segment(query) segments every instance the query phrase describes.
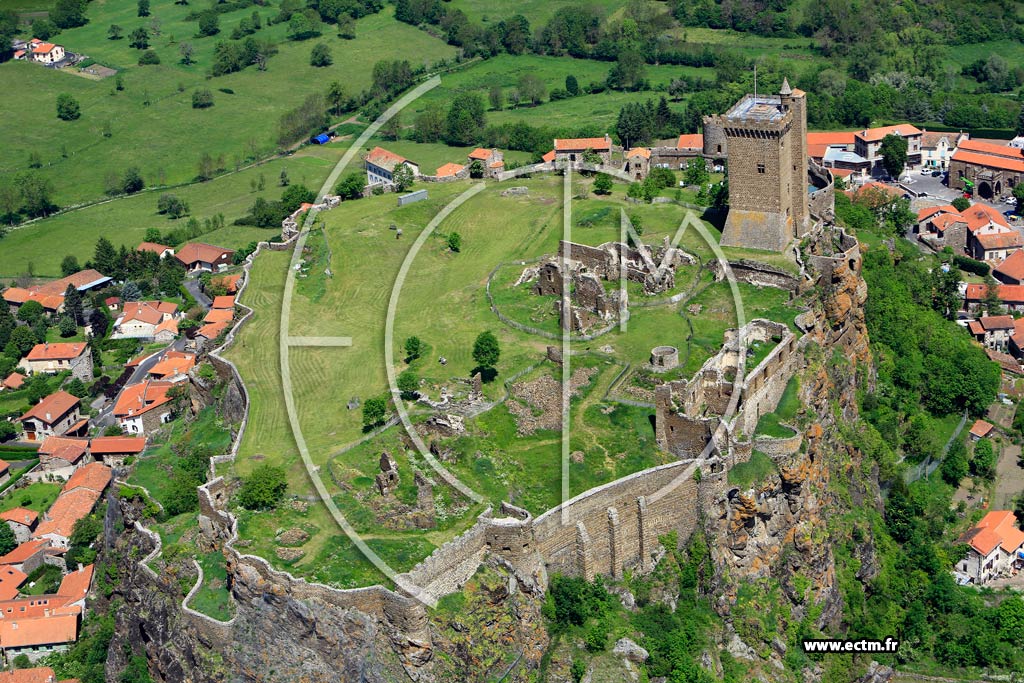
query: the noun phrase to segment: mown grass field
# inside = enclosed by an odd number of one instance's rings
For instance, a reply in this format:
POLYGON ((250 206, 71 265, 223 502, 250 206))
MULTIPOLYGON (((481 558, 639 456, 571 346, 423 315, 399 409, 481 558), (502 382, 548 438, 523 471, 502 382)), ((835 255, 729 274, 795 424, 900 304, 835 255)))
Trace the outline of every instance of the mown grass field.
POLYGON ((299 42, 285 40, 287 24, 267 25, 267 20, 277 11, 276 7, 250 8, 220 15, 221 34, 197 39, 197 23, 183 19, 199 5, 176 5, 169 1, 153 3, 151 18, 137 18, 135 1, 112 0, 88 5, 88 25, 62 32, 56 39, 72 52, 85 53, 103 64, 119 70, 125 90, 115 91, 113 78, 97 81, 75 75, 72 70, 56 71, 25 62, 11 62, 0 65, 0 77, 9 91, 20 95, 0 101, 0 121, 18 121, 26 111, 37 112, 38 120, 31 126, 6 126, 0 172, 11 173, 23 169, 31 152, 39 154, 44 165, 41 172, 54 182, 56 203, 63 205, 101 197, 108 172, 122 173, 127 166, 137 165, 149 184, 187 182, 195 176, 200 155, 223 156, 228 168, 254 151, 264 154, 274 151, 279 117, 314 92, 325 92, 328 82, 339 80, 354 93, 370 85, 372 64, 381 59, 409 59, 418 66, 454 56, 455 49, 413 27, 394 21, 390 4, 380 13, 356 22, 357 39, 349 41, 338 38, 330 26, 321 37, 299 42), (265 73, 253 68, 207 80, 215 43, 225 40, 243 17, 248 17, 255 8, 261 14, 264 27, 255 36, 280 42, 279 53, 268 60, 265 73), (149 27, 154 16, 162 23, 160 36, 151 38, 151 47, 163 61, 157 66, 137 66, 140 51, 129 47, 127 38, 111 42, 106 36, 109 25, 118 24, 128 33, 141 26, 149 27), (81 104, 82 116, 69 123, 56 119, 55 100, 58 93, 71 93, 81 104), (332 48, 334 63, 328 68, 309 66, 310 49, 319 41, 332 48), (208 88, 214 92, 215 105, 205 110, 191 109, 191 96, 195 88, 208 88), (184 41, 194 45, 196 64, 180 65, 179 45, 184 41), (111 137, 103 137, 104 126, 110 126, 111 137))
MULTIPOLYGON (((514 3, 497 3, 487 0, 452 0, 452 7, 462 10, 471 20, 485 23, 495 23, 514 14, 521 14, 528 19, 533 29, 540 28, 561 8, 580 6, 575 0, 524 0, 514 3)), ((621 0, 596 0, 587 4, 598 9, 603 17, 611 16, 627 4, 621 0)))

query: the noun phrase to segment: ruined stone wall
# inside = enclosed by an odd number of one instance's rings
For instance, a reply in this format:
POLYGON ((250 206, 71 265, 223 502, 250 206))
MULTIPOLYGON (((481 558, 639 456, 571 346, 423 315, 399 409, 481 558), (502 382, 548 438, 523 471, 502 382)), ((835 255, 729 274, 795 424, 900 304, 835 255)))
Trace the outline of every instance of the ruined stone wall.
MULTIPOLYGON (((781 268, 760 262, 743 259, 733 261, 729 261, 729 268, 736 280, 759 286, 768 286, 795 292, 800 288, 800 279, 781 268)), ((716 260, 710 261, 709 266, 717 282, 724 279, 726 275, 725 270, 720 261, 716 260)))
POLYGON ((770 331, 774 334, 781 334, 782 339, 757 366, 744 377, 744 384, 741 395, 737 427, 743 434, 752 435, 761 417, 775 410, 788 383, 799 367, 800 355, 797 349, 797 338, 787 330, 785 325, 779 324, 780 330, 770 331))
POLYGON ((810 163, 807 169, 809 182, 815 189, 809 193, 808 199, 810 213, 812 217, 823 219, 831 219, 834 215, 834 180, 830 171, 819 166, 815 163, 810 163))

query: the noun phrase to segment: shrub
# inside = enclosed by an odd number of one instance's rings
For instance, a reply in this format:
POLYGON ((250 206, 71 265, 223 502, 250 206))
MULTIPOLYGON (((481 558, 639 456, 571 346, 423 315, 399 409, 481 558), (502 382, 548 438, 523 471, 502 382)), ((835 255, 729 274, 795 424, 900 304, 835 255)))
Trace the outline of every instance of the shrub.
POLYGON ((192 97, 192 108, 197 109, 212 107, 214 104, 213 93, 208 89, 200 89, 193 92, 192 97))
POLYGON ((312 48, 310 59, 310 65, 314 67, 326 67, 333 64, 333 58, 329 46, 323 43, 319 43, 312 48))
POLYGON ((456 253, 460 251, 462 243, 460 234, 457 232, 453 232, 448 235, 447 240, 447 246, 451 251, 456 253))
POLYGON ((157 65, 161 63, 160 58, 154 50, 147 50, 139 57, 138 64, 141 65, 157 65))
POLYGON ((962 270, 981 276, 987 276, 990 272, 990 268, 986 263, 961 255, 954 255, 954 261, 955 265, 962 270))
POLYGON ((287 480, 285 470, 265 463, 256 467, 248 477, 244 479, 239 495, 239 503, 248 509, 257 510, 273 509, 282 500, 287 488, 287 480))
POLYGON ((57 96, 56 104, 57 116, 60 120, 68 121, 79 119, 81 113, 79 103, 70 94, 62 93, 57 96))

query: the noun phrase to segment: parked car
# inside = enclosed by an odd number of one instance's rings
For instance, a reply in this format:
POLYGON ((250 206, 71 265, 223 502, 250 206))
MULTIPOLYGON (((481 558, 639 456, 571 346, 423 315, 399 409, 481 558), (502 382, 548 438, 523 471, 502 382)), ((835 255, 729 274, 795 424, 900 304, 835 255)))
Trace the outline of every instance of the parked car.
POLYGON ((931 176, 934 177, 939 177, 943 175, 942 171, 935 170, 937 171, 931 171, 931 176))
POLYGON ((930 171, 927 167, 923 167, 920 171, 921 175, 929 175, 930 171))

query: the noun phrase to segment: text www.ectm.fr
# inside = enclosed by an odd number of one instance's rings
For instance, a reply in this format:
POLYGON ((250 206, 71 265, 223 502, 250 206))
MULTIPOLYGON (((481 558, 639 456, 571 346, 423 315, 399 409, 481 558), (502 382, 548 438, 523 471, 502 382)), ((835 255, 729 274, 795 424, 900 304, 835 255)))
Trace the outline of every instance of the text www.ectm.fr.
POLYGON ((860 639, 856 640, 828 639, 810 639, 802 641, 805 653, 858 653, 862 652, 893 653, 898 650, 899 641, 888 636, 883 640, 860 639))

